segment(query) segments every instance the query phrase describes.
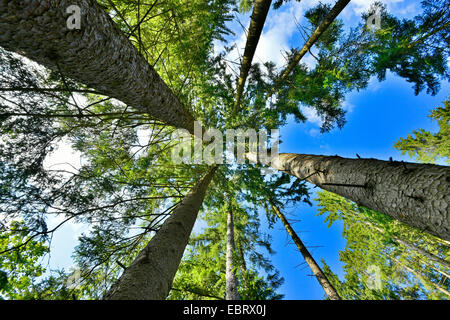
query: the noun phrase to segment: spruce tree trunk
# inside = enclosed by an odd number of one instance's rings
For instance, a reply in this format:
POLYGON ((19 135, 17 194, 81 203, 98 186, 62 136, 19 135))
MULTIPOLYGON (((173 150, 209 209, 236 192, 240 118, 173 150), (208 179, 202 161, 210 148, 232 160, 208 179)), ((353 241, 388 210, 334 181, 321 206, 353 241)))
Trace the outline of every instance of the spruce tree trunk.
POLYGON ((400 265, 406 270, 415 275, 424 286, 426 288, 427 288, 429 291, 431 287, 433 287, 438 290, 450 297, 450 292, 430 280, 425 276, 415 270, 411 268, 407 265, 401 262, 397 259, 393 257, 392 257, 395 262, 400 265))
MULTIPOLYGON (((342 196, 360 205, 386 214, 395 219, 444 239, 450 240, 449 206, 450 200, 450 167, 431 164, 423 164, 371 159, 352 159, 335 156, 327 156, 283 153, 274 158, 271 164, 273 168, 283 171, 300 179, 305 180, 323 189, 342 196)), ((255 161, 256 155, 247 153, 248 160, 255 161)))
POLYGON ((341 299, 337 292, 326 276, 323 272, 320 267, 309 252, 306 247, 291 226, 284 215, 274 203, 270 201, 271 206, 283 224, 287 231, 291 236, 294 242, 304 258, 314 275, 324 290, 329 299, 334 300, 341 300, 341 299))
POLYGON ((268 94, 266 98, 268 99, 270 96, 276 92, 276 90, 283 81, 292 71, 298 64, 305 54, 310 51, 310 50, 320 37, 328 28, 351 0, 338 0, 328 14, 316 29, 311 35, 300 51, 298 51, 292 60, 286 68, 282 71, 273 88, 268 94))
POLYGON ((20 54, 68 77, 80 82, 104 95, 117 99, 155 118, 175 127, 187 129, 190 133, 194 132, 194 119, 160 77, 119 29, 105 11, 93 0, 38 0, 11 1, 1 0, 0 5, 0 45, 6 49, 20 54), (68 29, 67 21, 71 15, 65 12, 70 5, 77 5, 81 10, 81 29, 68 29))
POLYGON ((234 257, 236 253, 236 249, 234 235, 234 228, 233 215, 231 205, 227 213, 227 219, 226 252, 226 300, 240 300, 240 296, 238 292, 238 280, 235 273, 234 261, 234 257))
MULTIPOLYGON (((441 258, 426 250, 421 248, 414 244, 400 237, 396 236, 392 236, 392 240, 396 243, 405 247, 427 258, 428 260, 433 261, 437 263, 446 268, 450 269, 450 263, 447 261, 441 258)), ((369 222, 364 222, 365 224, 370 226, 374 228, 376 230, 381 233, 385 233, 385 230, 384 230, 369 222)))
POLYGON ((213 167, 194 187, 176 208, 160 229, 141 252, 104 297, 107 300, 161 300, 166 298, 170 290, 175 275, 187 244, 199 210, 202 204, 206 191, 215 172, 218 167, 213 167))
POLYGON ((234 108, 234 112, 237 112, 239 107, 244 87, 252 62, 257 45, 259 41, 272 0, 255 0, 253 4, 253 11, 251 16, 250 25, 248 31, 248 35, 244 52, 241 65, 240 74, 236 91, 236 98, 234 108))

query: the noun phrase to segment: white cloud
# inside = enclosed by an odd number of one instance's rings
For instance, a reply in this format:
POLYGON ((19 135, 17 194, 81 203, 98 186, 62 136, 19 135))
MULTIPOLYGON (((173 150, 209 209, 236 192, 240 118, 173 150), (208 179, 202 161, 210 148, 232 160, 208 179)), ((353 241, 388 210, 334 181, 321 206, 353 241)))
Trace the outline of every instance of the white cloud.
MULTIPOLYGON (((402 17, 402 18, 406 17, 410 18, 416 15, 420 12, 420 1, 396 0, 378 0, 386 5, 388 11, 396 16, 402 17)), ((352 0, 347 6, 341 14, 340 17, 344 19, 347 23, 356 24, 359 20, 362 13, 368 10, 371 5, 376 0, 352 0)))
POLYGON ((310 107, 305 106, 301 108, 301 111, 303 114, 307 119, 307 121, 318 125, 319 126, 323 125, 321 124, 323 123, 321 118, 314 109, 310 107))
MULTIPOLYGON (((283 55, 284 51, 288 51, 290 47, 289 42, 297 28, 296 21, 301 21, 304 11, 308 6, 303 3, 292 2, 287 5, 282 9, 276 10, 271 9, 266 20, 265 26, 258 43, 253 63, 262 63, 272 61, 280 68, 285 64, 285 59, 283 55)), ((241 30, 237 36, 235 42, 237 48, 228 54, 227 59, 240 63, 240 58, 244 51, 247 38, 245 31, 241 30)), ((215 46, 215 51, 220 50, 224 47, 217 43, 215 46)), ((245 26, 248 30, 249 21, 245 26)), ((302 38, 299 45, 304 42, 302 38)))
POLYGON ((81 167, 81 153, 72 149, 70 143, 66 140, 62 140, 57 146, 55 150, 48 155, 47 156, 44 161, 44 168, 47 170, 66 170, 72 172, 74 172, 81 167))
POLYGON ((344 109, 347 113, 348 114, 352 112, 354 111, 352 110, 354 110, 356 106, 347 102, 344 102, 343 107, 342 105, 343 111, 344 109))

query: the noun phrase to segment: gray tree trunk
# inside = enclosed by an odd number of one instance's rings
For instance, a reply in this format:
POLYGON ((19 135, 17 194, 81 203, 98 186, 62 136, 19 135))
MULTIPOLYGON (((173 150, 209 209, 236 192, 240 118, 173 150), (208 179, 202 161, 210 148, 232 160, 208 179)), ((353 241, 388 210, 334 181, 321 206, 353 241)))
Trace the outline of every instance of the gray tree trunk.
POLYGON ((415 275, 424 286, 426 288, 427 288, 429 291, 431 287, 433 287, 438 290, 450 297, 450 292, 447 290, 441 287, 435 283, 430 280, 425 276, 415 270, 411 268, 407 265, 403 263, 402 263, 397 259, 393 257, 391 257, 395 262, 401 266, 406 270, 415 275))
POLYGON ((236 91, 236 98, 234 108, 234 112, 238 111, 244 87, 252 62, 257 45, 259 41, 260 37, 272 0, 255 0, 253 4, 253 11, 251 16, 250 25, 248 31, 248 35, 244 52, 241 65, 240 74, 236 91))
POLYGON ((341 300, 341 299, 337 292, 317 263, 301 240, 293 229, 284 215, 274 203, 270 201, 272 208, 275 212, 285 227, 288 232, 307 263, 314 275, 324 290, 329 299, 334 300, 341 300))
MULTIPOLYGON (((371 159, 352 159, 335 156, 327 156, 283 153, 274 158, 271 164, 272 167, 309 182, 325 190, 335 193, 355 202, 359 205, 384 213, 395 219, 444 239, 450 240, 449 206, 450 200, 450 167, 431 164, 423 164, 371 159)), ((253 162, 256 158, 255 154, 247 154, 247 158, 253 162)))
POLYGON ((227 213, 227 224, 226 247, 226 300, 240 300, 240 296, 238 292, 238 280, 235 273, 234 260, 236 253, 236 249, 234 235, 234 228, 233 215, 231 205, 227 213))
POLYGON ((47 67, 84 84, 107 96, 115 98, 168 124, 194 132, 194 119, 160 77, 119 29, 105 11, 93 0, 38 0, 13 1, 1 0, 0 5, 0 45, 6 49, 18 53, 47 67), (65 12, 70 5, 77 5, 81 10, 81 29, 68 29, 67 22, 71 14, 65 12))
POLYGON ((199 210, 201 206, 208 186, 217 168, 215 166, 209 173, 202 178, 175 209, 171 215, 164 223, 162 227, 150 241, 146 247, 141 251, 133 262, 123 273, 119 280, 115 283, 103 299, 110 300, 161 300, 166 298, 170 290, 175 275, 187 244, 199 210))
POLYGON ((283 81, 292 71, 298 64, 305 54, 310 51, 310 50, 320 37, 328 28, 340 13, 346 6, 351 0, 338 0, 328 14, 316 29, 311 35, 300 51, 297 52, 297 53, 287 67, 282 71, 273 88, 267 95, 267 99, 276 92, 276 90, 283 81))
MULTIPOLYGON (((450 263, 447 261, 426 250, 421 248, 414 244, 408 241, 401 238, 401 237, 394 236, 393 235, 392 240, 398 244, 402 245, 407 248, 425 257, 429 260, 437 263, 444 267, 449 269, 450 271, 450 263)), ((365 222, 365 224, 370 226, 374 228, 376 230, 381 233, 382 233, 386 232, 381 228, 380 228, 369 222, 365 222)))

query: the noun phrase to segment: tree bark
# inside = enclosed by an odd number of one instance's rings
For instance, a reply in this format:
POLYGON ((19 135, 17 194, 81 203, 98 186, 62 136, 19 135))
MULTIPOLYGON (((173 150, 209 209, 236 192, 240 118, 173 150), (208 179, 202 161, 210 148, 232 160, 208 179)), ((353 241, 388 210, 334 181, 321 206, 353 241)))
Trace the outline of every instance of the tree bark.
POLYGON ((239 107, 245 83, 251 66, 255 51, 261 35, 263 28, 272 0, 255 0, 253 6, 253 10, 252 14, 245 48, 244 53, 241 64, 240 74, 237 87, 236 94, 236 98, 234 108, 234 112, 237 112, 239 107))
POLYGON ((269 201, 272 208, 275 212, 292 238, 294 242, 299 250, 318 281, 324 290, 329 299, 334 300, 341 300, 341 299, 337 292, 326 276, 323 272, 320 267, 309 252, 306 247, 291 226, 286 218, 277 206, 271 201, 269 201))
POLYGON ((300 51, 296 54, 292 60, 284 70, 282 71, 273 88, 268 94, 266 98, 268 98, 275 93, 280 84, 292 71, 298 64, 303 57, 312 47, 320 37, 328 28, 331 24, 342 11, 351 0, 338 0, 337 2, 325 18, 311 35, 300 51))
POLYGON ((240 296, 238 290, 238 280, 235 273, 234 261, 234 257, 236 253, 236 249, 234 235, 234 229, 233 214, 231 205, 227 213, 227 219, 226 252, 226 300, 240 300, 240 296))
POLYGON ((104 95, 117 99, 155 118, 175 127, 187 129, 190 133, 194 133, 194 119, 171 90, 120 30, 106 12, 93 0, 62 0, 58 1, 44 0, 11 1, 4 0, 0 2, 0 45, 6 49, 20 54, 64 75, 82 83, 104 95), (67 21, 70 16, 66 11, 71 4, 81 8, 81 29, 68 29, 67 21))
POLYGON ((142 251, 138 255, 131 265, 124 272, 120 278, 112 287, 105 296, 104 299, 109 300, 161 300, 166 298, 170 290, 175 275, 187 244, 199 210, 201 206, 208 186, 217 168, 215 166, 209 173, 202 178, 175 209, 170 217, 166 220, 161 228, 142 251))
MULTIPOLYGON (((384 213, 395 219, 444 239, 450 240, 449 208, 450 198, 450 167, 431 164, 423 164, 371 159, 352 159, 335 156, 328 156, 282 153, 275 157, 271 163, 272 167, 309 182, 325 190, 335 193, 355 202, 359 205, 384 213)), ((256 154, 247 154, 247 158, 252 161, 256 161, 256 154)))

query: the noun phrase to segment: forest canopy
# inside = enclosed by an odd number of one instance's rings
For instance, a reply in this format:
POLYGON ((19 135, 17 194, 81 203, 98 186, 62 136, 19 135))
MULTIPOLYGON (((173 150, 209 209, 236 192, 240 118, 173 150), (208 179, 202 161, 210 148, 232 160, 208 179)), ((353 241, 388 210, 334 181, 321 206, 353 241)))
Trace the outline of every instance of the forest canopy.
POLYGON ((359 20, 350 25, 343 15, 352 3, 348 0, 316 2, 253 0, 119 0, 73 1, 1 1, 0 11, 0 299, 68 299, 283 300, 283 285, 291 280, 280 272, 274 260, 273 236, 286 233, 296 250, 289 253, 308 268, 323 290, 323 299, 440 299, 450 298, 450 225, 448 217, 450 177, 449 158, 450 114, 448 98, 432 109, 428 117, 440 128, 435 132, 418 128, 405 137, 398 136, 394 147, 410 158, 410 162, 383 159, 342 157, 333 150, 327 155, 304 154, 305 150, 278 154, 278 130, 294 124, 297 131, 315 116, 319 120, 321 136, 341 130, 349 123, 346 99, 392 77, 406 81, 412 94, 434 97, 449 87, 450 4, 448 0, 422 0, 418 14, 398 18, 385 3, 376 1, 359 14, 359 20), (339 253, 340 269, 325 262, 295 231, 298 216, 290 217, 288 211, 303 204, 314 209, 329 226, 340 225, 345 246, 339 253), (260 60, 257 50, 272 15, 295 11, 295 41, 283 50, 284 63, 260 60), (50 269, 53 236, 71 223, 84 226, 72 253, 72 269, 50 269), (57 150, 64 146, 74 152, 61 163, 51 162, 57 150), (210 164, 195 157, 196 151, 221 160, 210 164), (174 152, 189 150, 190 157, 175 162, 174 152), (246 163, 238 163, 233 151, 244 150, 246 163), (252 148, 250 133, 258 133, 259 149, 252 148), (223 139, 226 132, 238 132, 237 142, 223 139), (211 141, 225 151, 231 143, 231 155, 213 149, 211 141), (261 156, 261 148, 269 155, 270 162, 261 156), (66 11, 70 3, 81 10, 66 11), (184 140, 173 138, 182 131, 184 140))

